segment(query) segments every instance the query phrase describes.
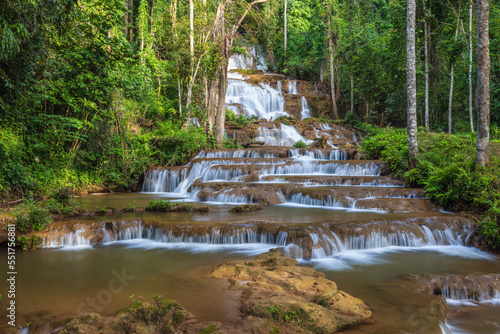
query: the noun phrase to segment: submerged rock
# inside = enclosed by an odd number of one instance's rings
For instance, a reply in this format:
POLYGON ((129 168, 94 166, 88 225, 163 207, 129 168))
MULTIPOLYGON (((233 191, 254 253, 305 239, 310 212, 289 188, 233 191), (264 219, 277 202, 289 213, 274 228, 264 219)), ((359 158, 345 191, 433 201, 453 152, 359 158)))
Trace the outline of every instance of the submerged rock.
POLYGON ((263 206, 262 205, 258 205, 248 204, 246 205, 240 205, 233 208, 229 210, 229 212, 233 212, 240 213, 246 212, 257 211, 262 210, 263 206))

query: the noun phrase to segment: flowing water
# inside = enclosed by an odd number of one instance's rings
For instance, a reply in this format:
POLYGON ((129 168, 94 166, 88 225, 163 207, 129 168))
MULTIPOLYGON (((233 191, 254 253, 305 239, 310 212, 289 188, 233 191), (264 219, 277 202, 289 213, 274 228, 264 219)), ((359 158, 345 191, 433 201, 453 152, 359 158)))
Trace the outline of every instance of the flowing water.
MULTIPOLYGON (((156 293, 175 299, 202 321, 232 321, 239 316, 237 294, 229 291, 225 282, 204 277, 211 267, 224 260, 243 259, 276 248, 305 265, 321 271, 342 290, 365 301, 372 310, 374 322, 346 332, 377 333, 407 333, 418 322, 423 306, 417 303, 418 292, 403 296, 399 293, 401 274, 419 274, 435 284, 424 293, 444 295, 449 305, 447 321, 442 326, 443 332, 466 333, 499 333, 500 290, 496 273, 500 272, 500 257, 465 246, 473 224, 463 216, 445 212, 426 198, 422 190, 409 188, 402 182, 384 175, 385 165, 381 161, 359 160, 357 149, 360 134, 340 126, 324 122, 287 124, 267 121, 289 115, 285 109, 285 98, 299 98, 302 89, 292 80, 261 83, 248 83, 243 75, 230 71, 226 100, 228 108, 238 113, 265 119, 256 132, 256 140, 264 146, 241 149, 208 150, 201 152, 186 166, 152 167, 146 171, 141 193, 98 194, 79 198, 80 203, 90 211, 105 207, 123 208, 129 204, 143 209, 152 198, 209 206, 210 213, 155 213, 144 211, 87 217, 56 222, 43 241, 43 248, 35 252, 18 252, 17 262, 18 278, 18 324, 23 325, 28 321, 60 323, 66 318, 88 310, 110 315, 139 297, 149 301, 156 293), (235 204, 258 203, 266 205, 262 210, 243 214, 228 212, 235 204), (308 149, 291 147, 299 141, 314 145, 308 149), (470 278, 472 272, 485 273, 470 278)), ((229 69, 267 70, 260 50, 252 47, 248 56, 232 56, 229 69)), ((305 97, 300 96, 302 119, 313 116, 305 97)), ((7 262, 6 252, 0 252, 0 261, 7 262)), ((198 127, 198 119, 190 122, 198 127)))

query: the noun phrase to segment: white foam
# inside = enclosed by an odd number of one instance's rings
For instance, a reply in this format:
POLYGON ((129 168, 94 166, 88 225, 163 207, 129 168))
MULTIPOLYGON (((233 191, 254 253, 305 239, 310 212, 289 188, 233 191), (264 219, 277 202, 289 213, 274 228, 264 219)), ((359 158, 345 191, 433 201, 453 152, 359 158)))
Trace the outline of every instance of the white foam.
POLYGON ((307 101, 305 97, 302 97, 301 100, 301 114, 302 120, 306 119, 307 118, 311 118, 312 116, 311 112, 308 106, 307 101))

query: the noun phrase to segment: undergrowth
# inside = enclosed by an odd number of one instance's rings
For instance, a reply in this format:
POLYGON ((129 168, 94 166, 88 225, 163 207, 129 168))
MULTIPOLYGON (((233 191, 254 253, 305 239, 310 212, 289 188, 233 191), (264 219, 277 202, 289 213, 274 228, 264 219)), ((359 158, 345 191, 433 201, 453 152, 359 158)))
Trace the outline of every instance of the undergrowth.
POLYGON ((427 133, 420 129, 418 134, 419 146, 419 155, 418 164, 411 169, 408 163, 407 131, 403 129, 368 127, 367 126, 367 136, 362 144, 362 149, 366 158, 373 159, 380 159, 386 162, 391 172, 397 177, 403 180, 410 186, 423 187, 428 197, 444 208, 457 211, 467 211, 482 215, 482 221, 478 229, 492 248, 500 250, 500 230, 499 226, 500 204, 500 145, 496 143, 490 143, 491 161, 486 168, 475 164, 475 134, 453 135, 438 133, 427 133))

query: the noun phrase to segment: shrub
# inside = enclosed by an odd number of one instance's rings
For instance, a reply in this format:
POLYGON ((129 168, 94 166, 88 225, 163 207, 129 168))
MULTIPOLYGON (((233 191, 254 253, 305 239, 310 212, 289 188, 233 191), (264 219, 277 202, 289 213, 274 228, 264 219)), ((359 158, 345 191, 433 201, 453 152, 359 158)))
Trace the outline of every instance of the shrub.
POLYGON ((14 212, 14 216, 16 220, 16 228, 22 232, 32 230, 40 231, 47 227, 52 222, 49 211, 45 208, 41 207, 40 203, 35 202, 33 199, 27 199, 26 202, 16 208, 14 212))
POLYGON ((303 141, 300 140, 296 142, 293 145, 294 148, 307 148, 309 145, 308 144, 303 142, 303 141))
POLYGON ((226 149, 233 149, 231 148, 238 149, 242 149, 243 147, 243 146, 239 144, 238 139, 236 138, 232 140, 227 138, 226 137, 223 141, 223 148, 226 149))
POLYGON ((487 212, 483 217, 478 232, 482 234, 488 244, 495 249, 500 249, 500 229, 499 225, 500 207, 500 157, 492 145, 492 160, 487 167, 481 167, 475 164, 475 137, 469 134, 463 135, 454 135, 419 132, 419 161, 416 167, 409 170, 406 130, 372 128, 362 144, 362 149, 366 157, 386 161, 392 173, 404 180, 411 186, 420 186, 424 188, 426 196, 443 207, 454 210, 465 210, 483 214, 487 212))
POLYGON ((147 205, 146 210, 151 211, 171 211, 174 206, 174 204, 168 200, 150 200, 147 205))
POLYGON ((73 191, 71 187, 63 186, 61 186, 52 192, 51 197, 53 199, 64 206, 69 205, 71 200, 73 199, 73 191))
POLYGON ((234 125, 242 127, 247 127, 251 120, 243 115, 237 115, 234 111, 227 109, 226 108, 225 120, 230 123, 234 125))

